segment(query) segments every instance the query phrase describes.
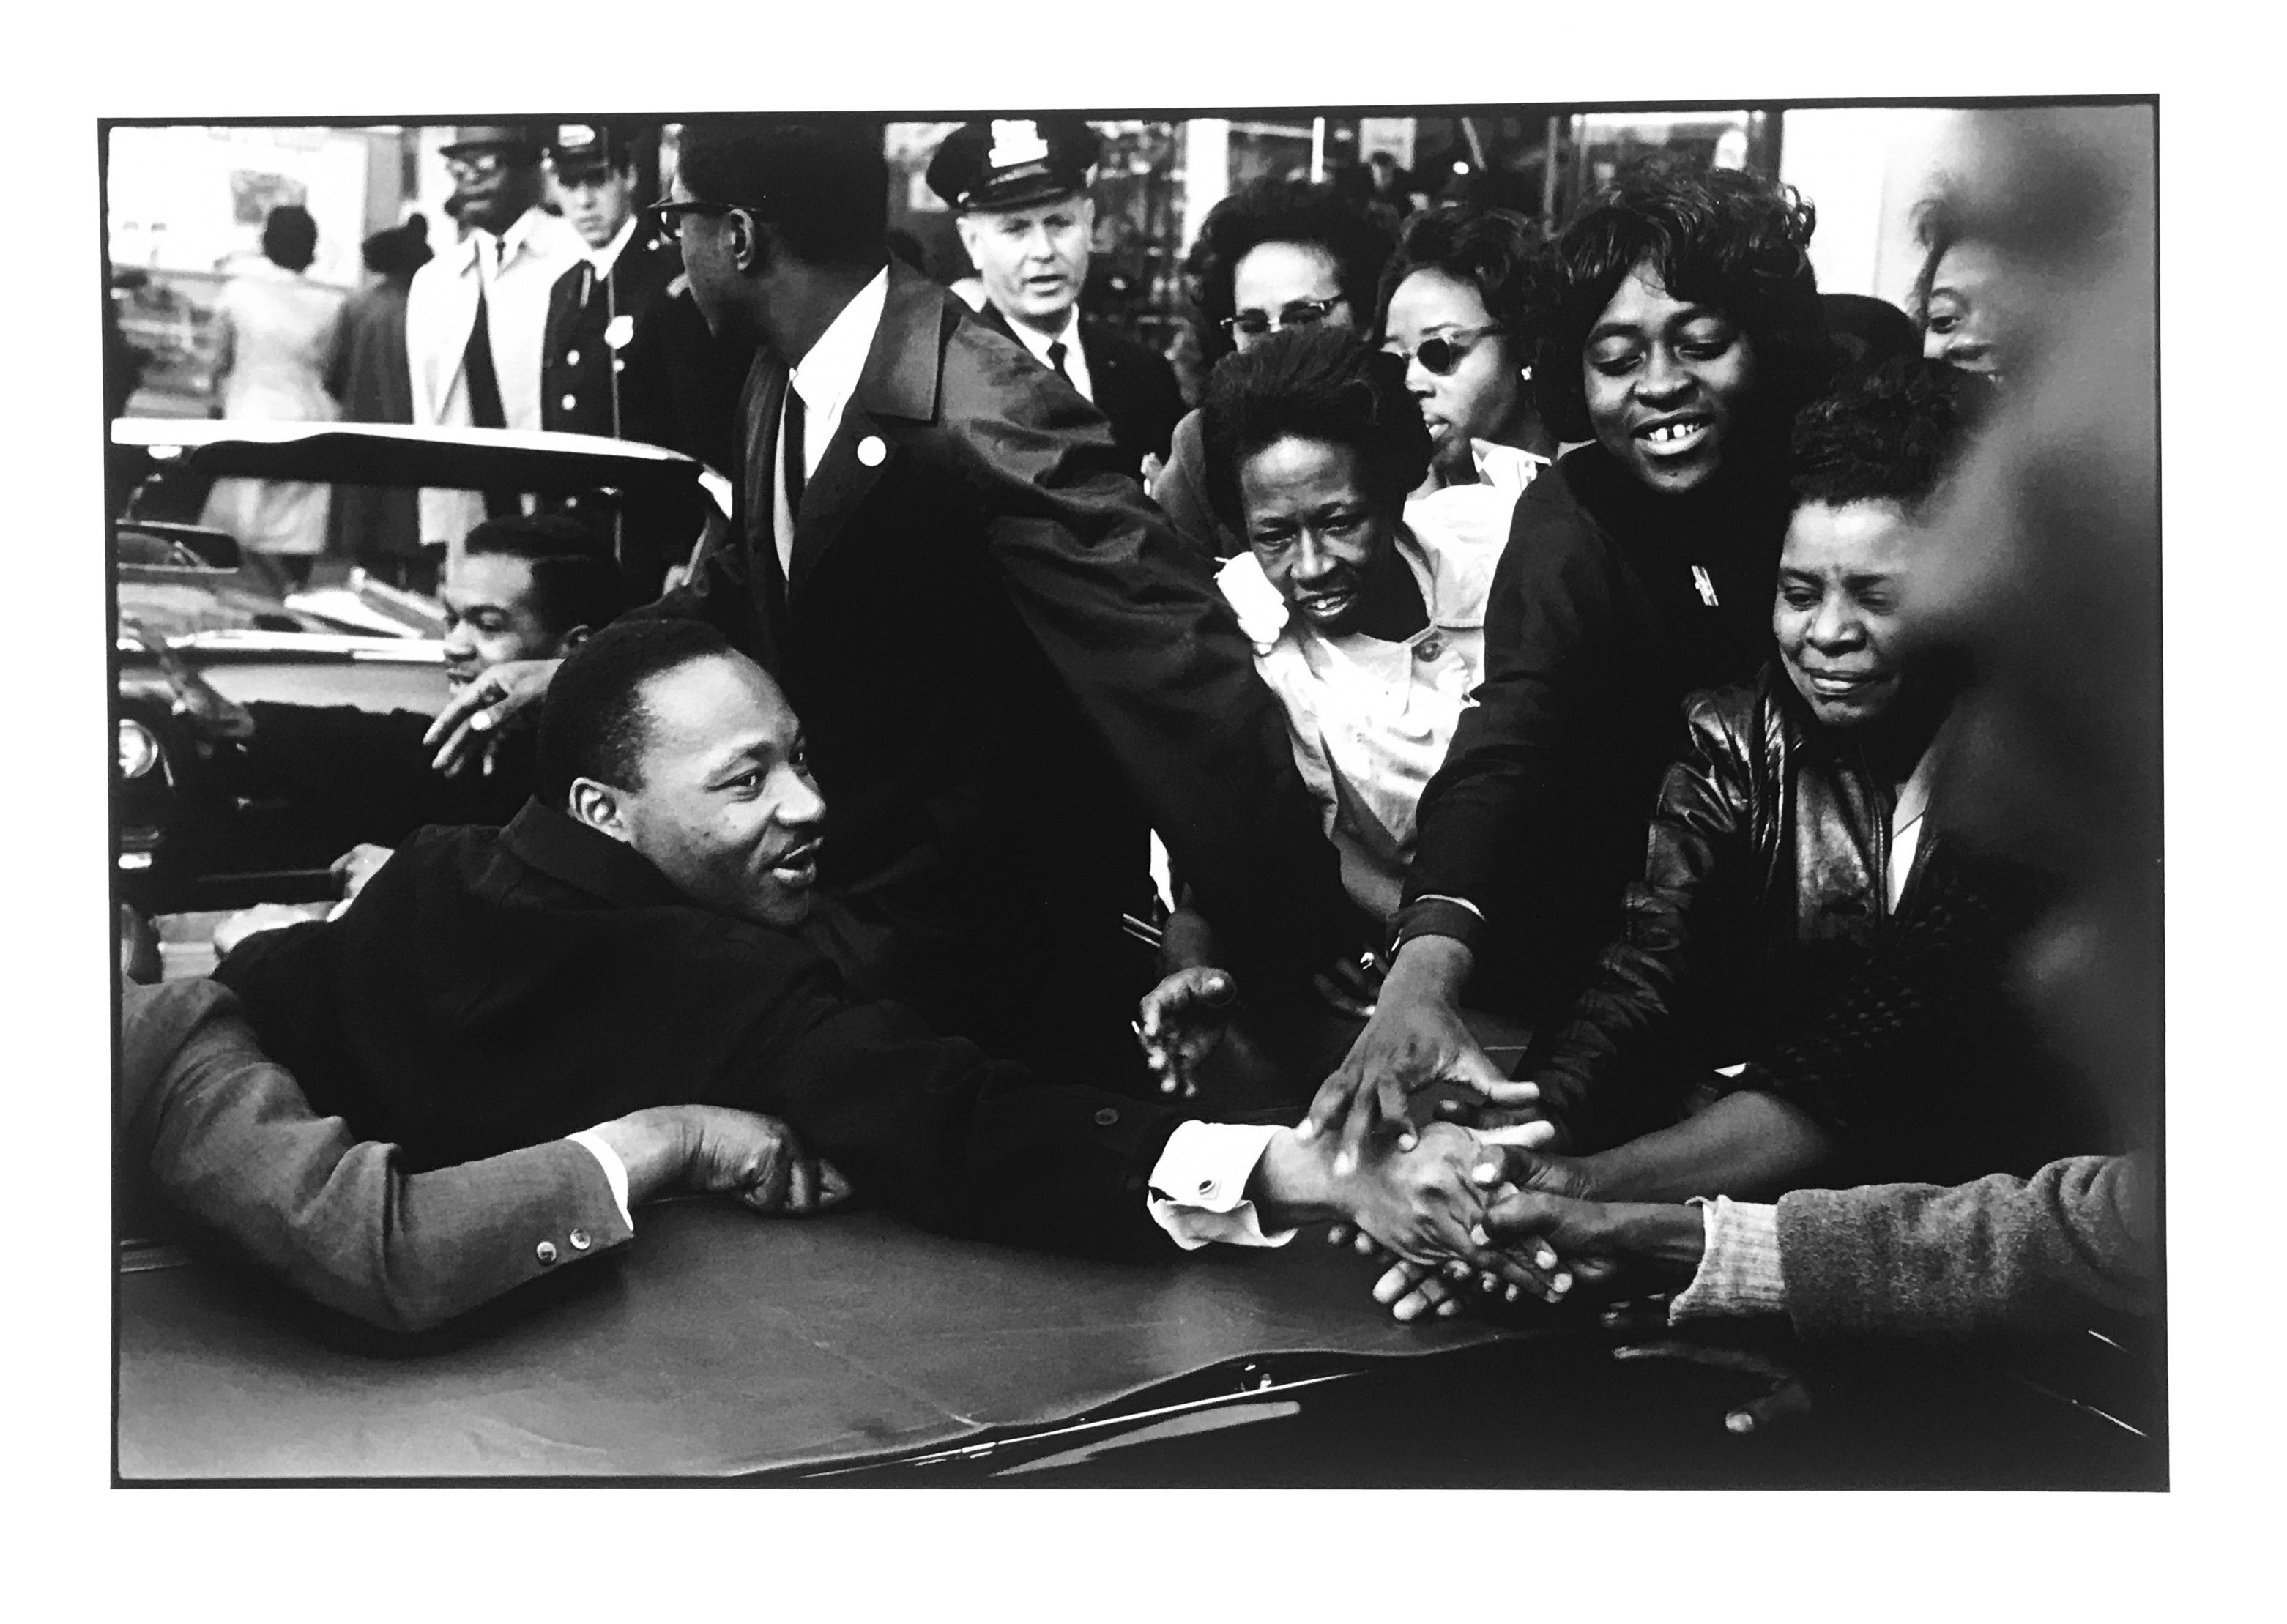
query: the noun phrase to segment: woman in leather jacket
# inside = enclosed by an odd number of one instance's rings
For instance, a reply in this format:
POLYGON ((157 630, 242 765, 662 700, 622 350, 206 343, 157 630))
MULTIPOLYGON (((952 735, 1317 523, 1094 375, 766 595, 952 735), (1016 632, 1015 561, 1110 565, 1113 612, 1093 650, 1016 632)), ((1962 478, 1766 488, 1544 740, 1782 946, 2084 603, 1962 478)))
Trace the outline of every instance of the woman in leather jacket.
POLYGON ((1685 706, 1690 745, 1666 774, 1652 817, 1642 877, 1627 887, 1624 928, 1533 1070, 1542 1115, 1559 1123, 1561 1141, 1577 1151, 1602 1147, 1674 1120, 1716 1067, 1753 1059, 1816 1017, 1914 900, 1927 854, 1919 844, 1929 747, 1950 699, 1951 677, 1897 642, 1894 612, 1915 543, 1911 521, 1959 442, 1966 394, 1951 367, 1912 359, 1895 363, 1806 408, 1794 432, 1797 504, 1781 557, 1772 615, 1776 657, 1752 679, 1693 695, 1685 706))

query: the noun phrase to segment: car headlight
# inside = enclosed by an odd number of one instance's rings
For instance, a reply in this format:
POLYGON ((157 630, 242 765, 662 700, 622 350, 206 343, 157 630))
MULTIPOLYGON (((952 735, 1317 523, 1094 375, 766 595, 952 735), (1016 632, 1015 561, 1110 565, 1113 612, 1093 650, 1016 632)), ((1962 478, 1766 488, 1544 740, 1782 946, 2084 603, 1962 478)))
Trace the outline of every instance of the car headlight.
POLYGON ((161 762, 162 752, 158 739, 147 727, 133 718, 122 718, 118 723, 117 745, 120 771, 123 778, 131 780, 145 777, 161 762))

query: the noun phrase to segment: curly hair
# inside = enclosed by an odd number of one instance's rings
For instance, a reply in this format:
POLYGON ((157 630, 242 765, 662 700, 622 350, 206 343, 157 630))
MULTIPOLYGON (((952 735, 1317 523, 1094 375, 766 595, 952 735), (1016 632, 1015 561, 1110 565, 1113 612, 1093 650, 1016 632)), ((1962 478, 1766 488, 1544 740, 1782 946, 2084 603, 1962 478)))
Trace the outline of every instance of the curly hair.
POLYGON ((1328 186, 1278 178, 1262 178, 1230 193, 1209 210, 1185 269, 1198 279, 1201 345, 1210 362, 1234 348, 1220 324, 1235 315, 1234 278, 1238 265, 1250 251, 1266 242, 1290 242, 1318 248, 1333 261, 1341 289, 1360 327, 1371 318, 1378 280, 1394 248, 1396 233, 1381 209, 1337 196, 1328 186))
POLYGON ((1382 272, 1373 321, 1376 342, 1385 330, 1391 298, 1407 277, 1422 269, 1434 270, 1475 287, 1491 319, 1518 342, 1520 360, 1530 355, 1536 323, 1539 263, 1546 251, 1544 234, 1537 223, 1512 210, 1448 202, 1415 215, 1407 222, 1397 250, 1382 272))
POLYGON ((1799 500, 1829 505, 1887 499, 1912 508, 1927 501, 1954 461, 1991 391, 1983 380, 1944 364, 1915 357, 1896 359, 1871 372, 1852 376, 1831 393, 1809 403, 1797 414, 1792 430, 1792 485, 1799 500))
POLYGON ((1587 335, 1632 271, 1649 261, 1671 296, 1718 310, 1744 328, 1756 357, 1758 406, 1775 430, 1825 386, 1834 364, 1808 248, 1816 225, 1816 209, 1792 189, 1737 170, 1702 168, 1657 156, 1631 165, 1576 207, 1544 261, 1534 388, 1543 421, 1563 440, 1593 438, 1581 372, 1587 335))
POLYGON ((1242 529, 1239 471, 1246 459, 1286 437, 1350 446, 1357 453, 1370 500, 1396 510, 1423 478, 1429 465, 1433 443, 1417 401, 1405 386, 1404 362, 1332 329, 1318 327, 1281 331, 1215 365, 1201 410, 1205 471, 1209 502, 1225 524, 1242 529))

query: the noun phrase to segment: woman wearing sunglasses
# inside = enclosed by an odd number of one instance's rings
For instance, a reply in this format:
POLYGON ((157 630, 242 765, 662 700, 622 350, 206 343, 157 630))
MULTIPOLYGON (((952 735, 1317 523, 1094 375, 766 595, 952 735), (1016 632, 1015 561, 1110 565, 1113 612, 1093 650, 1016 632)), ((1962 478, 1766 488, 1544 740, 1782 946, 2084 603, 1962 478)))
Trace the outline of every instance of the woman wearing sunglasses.
POLYGON ((1583 200, 1556 240, 1534 302, 1535 394, 1543 422, 1560 439, 1584 440, 1519 497, 1487 609, 1484 677, 1420 805, 1414 859, 1393 935, 1396 955, 1373 1018, 1311 1107, 1313 1131, 1341 1127, 1348 1155, 1381 1123, 1399 1133, 1408 1092, 1452 1077, 1514 1108, 1530 1106, 1531 1085, 1506 1085, 1459 1017, 1463 997, 1539 1023, 1560 1015, 1619 926, 1618 900, 1643 854, 1647 818, 1680 729, 1683 696, 1750 674, 1767 653, 1777 551, 1790 512, 1784 438, 1792 414, 1825 382, 1832 360, 1808 249, 1816 214, 1790 190, 1745 173, 1651 162, 1583 200))
MULTIPOLYGON (((1377 280, 1392 251, 1395 232, 1373 214, 1324 187, 1283 179, 1262 179, 1235 191, 1209 210, 1194 252, 1199 278, 1199 335, 1203 358, 1210 366, 1278 332, 1317 326, 1362 336, 1371 321, 1377 280)), ((1200 413, 1194 410, 1176 426, 1167 466, 1147 481, 1147 489, 1180 532, 1211 556, 1231 557, 1246 551, 1245 538, 1219 521, 1206 486, 1200 413)))
POLYGON ((1383 276, 1379 327, 1381 347, 1406 363, 1406 384, 1419 400, 1436 445, 1427 488, 1484 482, 1519 492, 1554 458, 1557 445, 1540 421, 1532 397, 1528 308, 1540 234, 1533 223, 1509 210, 1445 205, 1413 217, 1383 276))
MULTIPOLYGON (((1483 673, 1486 603, 1515 493, 1484 484, 1421 495, 1435 443, 1402 361, 1322 327, 1268 335, 1216 366, 1201 411, 1207 492, 1220 516, 1246 539, 1246 550, 1225 561, 1217 579, 1256 650, 1256 669, 1282 704, 1298 769, 1317 800, 1366 940, 1381 941, 1397 906, 1413 844, 1415 808, 1483 673)), ((1169 974, 1144 1001, 1138 1031, 1164 1088, 1191 1092, 1231 1011, 1231 978, 1215 968, 1206 924, 1180 912, 1164 943, 1169 974)), ((1348 989, 1324 989, 1335 1013, 1290 1030, 1250 1029, 1248 1045, 1270 1054, 1272 1076, 1255 1076, 1252 1061, 1224 1062, 1217 1092, 1235 1076, 1308 1091, 1354 1037, 1373 989, 1365 972, 1348 989)))

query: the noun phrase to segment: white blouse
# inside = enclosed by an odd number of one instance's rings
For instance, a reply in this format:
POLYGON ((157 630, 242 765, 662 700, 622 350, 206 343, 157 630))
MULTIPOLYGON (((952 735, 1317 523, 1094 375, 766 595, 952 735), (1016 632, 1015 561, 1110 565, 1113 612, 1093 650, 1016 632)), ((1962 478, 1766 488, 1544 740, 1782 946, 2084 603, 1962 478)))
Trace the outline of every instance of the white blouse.
POLYGON ((1414 846, 1416 808, 1484 672, 1484 619, 1495 564, 1506 542, 1517 488, 1482 484, 1452 486, 1408 501, 1397 548, 1416 579, 1428 612, 1428 625, 1403 643, 1355 634, 1330 639, 1293 615, 1249 551, 1225 562, 1217 581, 1254 647, 1258 672, 1282 704, 1301 775, 1321 807, 1324 827, 1341 855, 1343 884, 1357 906, 1379 926, 1394 915, 1414 846))

